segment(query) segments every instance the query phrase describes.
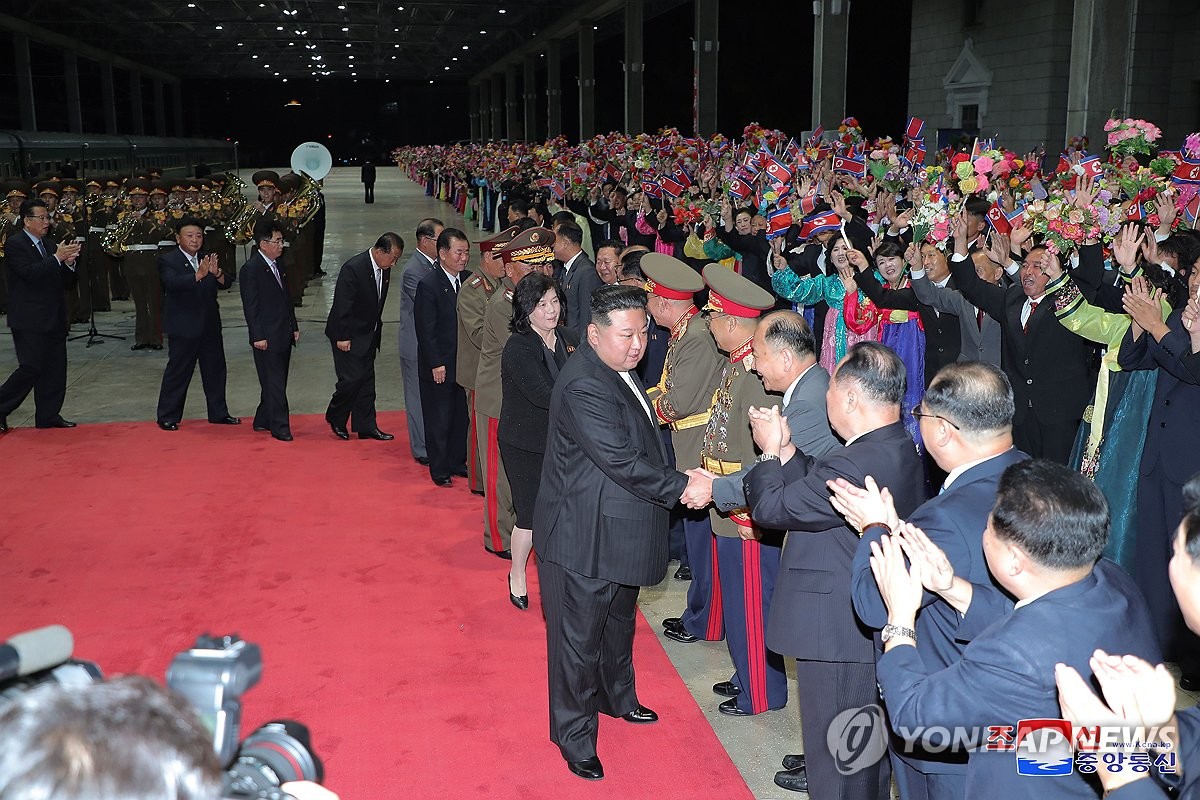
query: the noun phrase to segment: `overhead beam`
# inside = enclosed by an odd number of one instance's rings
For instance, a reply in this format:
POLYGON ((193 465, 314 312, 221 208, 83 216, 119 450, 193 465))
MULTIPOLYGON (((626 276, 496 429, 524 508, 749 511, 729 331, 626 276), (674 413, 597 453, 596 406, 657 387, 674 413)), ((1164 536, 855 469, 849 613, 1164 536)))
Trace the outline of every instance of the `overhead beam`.
POLYGON ((509 64, 522 64, 526 54, 538 54, 546 49, 545 41, 551 39, 574 38, 581 23, 593 24, 593 22, 625 8, 625 0, 602 0, 579 7, 540 30, 524 45, 511 51, 506 55, 475 75, 470 81, 473 83, 495 74, 502 74, 509 64))
POLYGON ((6 29, 25 36, 30 40, 46 44, 55 49, 73 51, 77 55, 103 63, 107 63, 120 68, 172 83, 178 83, 181 79, 167 72, 132 61, 103 50, 82 43, 75 39, 43 29, 6 14, 0 13, 0 29, 6 29))

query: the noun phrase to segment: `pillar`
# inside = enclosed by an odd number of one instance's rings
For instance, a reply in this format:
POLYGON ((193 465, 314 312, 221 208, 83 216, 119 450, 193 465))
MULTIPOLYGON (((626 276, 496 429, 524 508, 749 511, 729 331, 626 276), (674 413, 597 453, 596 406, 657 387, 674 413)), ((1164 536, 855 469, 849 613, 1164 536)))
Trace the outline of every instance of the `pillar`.
POLYGON ((505 135, 503 129, 504 122, 503 93, 504 88, 501 76, 497 75, 490 80, 491 92, 491 109, 492 139, 497 140, 503 139, 505 135))
POLYGON ((33 131, 37 130, 36 111, 34 98, 29 39, 27 35, 20 33, 14 33, 13 38, 20 126, 22 130, 33 131))
POLYGON ((625 131, 629 134, 636 134, 644 131, 643 77, 644 70, 643 51, 643 0, 626 0, 625 13, 625 44, 624 59, 625 131))
POLYGON ((183 120, 182 89, 182 85, 180 81, 174 81, 172 85, 173 111, 174 117, 174 135, 180 137, 185 136, 183 120))
POLYGON ((132 115, 132 133, 135 135, 145 135, 144 115, 141 86, 141 79, 140 74, 135 71, 130 71, 130 88, 132 115))
POLYGON ((64 51, 64 72, 66 92, 66 108, 69 133, 82 133, 83 129, 77 55, 72 51, 64 51))
POLYGON ((846 116, 845 111, 848 35, 850 0, 817 0, 813 3, 814 27, 812 103, 812 129, 824 123, 835 125, 846 116))
MULTIPOLYGON (((1118 117, 1140 116, 1131 105, 1134 23, 1134 3, 1129 0, 1075 0, 1074 4, 1065 126, 1065 137, 1088 134, 1096 151, 1102 148, 1103 127, 1111 111, 1118 117)), ((1064 142, 1048 142, 1048 149, 1053 150, 1064 142)))
POLYGON ((594 96, 595 89, 594 66, 594 30, 590 20, 581 20, 578 37, 579 51, 579 113, 580 127, 579 136, 581 141, 591 138, 595 133, 595 119, 594 96))
POLYGON ((547 42, 546 56, 547 78, 547 138, 552 139, 562 134, 562 113, 561 66, 561 45, 559 40, 553 39, 547 42))
POLYGON ((101 75, 101 97, 104 114, 104 130, 106 134, 117 134, 118 130, 116 113, 113 66, 109 63, 103 61, 100 65, 101 75))
POLYGON ((524 58, 523 70, 524 74, 523 89, 523 111, 525 140, 530 142, 539 141, 537 126, 536 111, 537 96, 536 89, 536 76, 537 56, 533 54, 526 54, 524 58))
POLYGON ((490 80, 486 78, 480 80, 478 85, 477 102, 480 126, 480 141, 486 142, 492 138, 490 107, 490 80))
POLYGON ((155 78, 153 84, 155 111, 155 123, 156 135, 160 137, 167 137, 164 81, 160 78, 155 78))
POLYGON ((517 83, 517 64, 509 63, 505 69, 504 83, 505 87, 505 111, 507 136, 510 142, 523 141, 525 138, 520 111, 520 104, 518 100, 517 83))
POLYGON ((477 143, 482 141, 480 122, 480 98, 476 87, 468 86, 468 101, 469 121, 470 139, 472 143, 477 143))
POLYGON ((719 0, 695 0, 695 34, 693 40, 694 58, 693 81, 693 135, 708 136, 717 132, 718 73, 717 75, 719 46, 718 36, 719 0))

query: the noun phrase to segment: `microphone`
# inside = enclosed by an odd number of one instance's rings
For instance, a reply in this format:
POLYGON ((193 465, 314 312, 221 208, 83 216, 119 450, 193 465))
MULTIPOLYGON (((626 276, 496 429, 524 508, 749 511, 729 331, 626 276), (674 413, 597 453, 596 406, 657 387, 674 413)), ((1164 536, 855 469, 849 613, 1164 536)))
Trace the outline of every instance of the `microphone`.
POLYGON ((7 642, 0 646, 0 681, 31 674, 59 665, 71 658, 73 651, 73 637, 69 630, 61 625, 52 625, 12 636, 7 642))

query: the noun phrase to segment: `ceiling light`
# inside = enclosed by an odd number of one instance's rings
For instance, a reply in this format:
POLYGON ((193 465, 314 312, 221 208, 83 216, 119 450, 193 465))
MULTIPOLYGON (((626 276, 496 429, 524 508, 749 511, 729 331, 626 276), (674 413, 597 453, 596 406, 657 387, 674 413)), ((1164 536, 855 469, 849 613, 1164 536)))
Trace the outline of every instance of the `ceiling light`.
POLYGON ((239 47, 241 47, 245 44, 242 42, 238 42, 237 45, 239 47))
POLYGON ((223 30, 223 26, 221 25, 216 25, 215 28, 217 30, 223 30))
POLYGON ((348 32, 349 30, 349 28, 347 27, 343 27, 341 28, 342 32, 348 32))
POLYGON ((355 76, 358 74, 355 72, 351 72, 351 76, 355 76))
POLYGON ((293 42, 288 42, 289 47, 290 46, 294 46, 295 43, 293 42))
POLYGON ((286 107, 298 107, 302 105, 298 99, 293 98, 283 105, 286 107))
POLYGON ((450 67, 445 65, 444 70, 449 71, 450 67))
POLYGON ((498 12, 500 14, 505 14, 507 10, 503 9, 499 9, 498 12))
POLYGON ((281 26, 277 26, 276 30, 278 31, 282 31, 285 29, 281 26))
POLYGON ((398 11, 405 11, 404 6, 398 6, 398 11))
POLYGON ((351 43, 346 43, 346 48, 351 48, 351 43))
POLYGON ((253 54, 252 57, 252 59, 257 59, 259 58, 258 54, 253 54))
POLYGON ((469 49, 469 46, 467 45, 463 45, 462 48, 465 51, 469 49))
POLYGON ((279 76, 279 72, 275 72, 274 71, 273 76, 279 76))
POLYGON ((429 79, 429 84, 431 84, 431 86, 434 82, 435 81, 431 79, 430 81, 429 79))
POLYGON ((288 80, 287 78, 283 78, 282 81, 283 82, 287 82, 288 80))
POLYGON ((197 4, 193 3, 188 3, 187 6, 189 8, 195 8, 197 4))
POLYGON ((397 42, 395 45, 394 43, 394 48, 397 48, 397 50, 400 46, 399 42, 398 44, 397 42))
POLYGON ((458 62, 458 57, 452 57, 452 61, 458 62))
POLYGON ((353 55, 351 55, 347 57, 351 60, 352 60, 356 57, 353 55))
POLYGON ((396 60, 398 56, 394 55, 390 58, 393 60, 396 60))
POLYGON ((390 78, 386 78, 385 81, 385 83, 390 83, 390 78))
POLYGON ((479 33, 481 35, 486 35, 487 31, 485 30, 480 30, 479 33))
POLYGON ((593 30, 598 30, 598 26, 593 26, 593 30))

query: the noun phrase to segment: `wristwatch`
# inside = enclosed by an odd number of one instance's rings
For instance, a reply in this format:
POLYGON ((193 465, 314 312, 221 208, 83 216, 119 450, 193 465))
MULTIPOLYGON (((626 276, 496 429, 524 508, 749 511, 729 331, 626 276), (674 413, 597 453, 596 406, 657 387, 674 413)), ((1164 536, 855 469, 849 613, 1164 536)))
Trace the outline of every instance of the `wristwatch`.
POLYGON ((911 639, 915 645, 916 639, 916 631, 911 628, 891 624, 887 624, 882 630, 881 639, 883 643, 887 643, 891 639, 895 637, 901 637, 911 639))
POLYGON ((779 461, 781 457, 777 454, 769 453, 763 453, 757 457, 755 463, 763 463, 769 461, 779 461))

